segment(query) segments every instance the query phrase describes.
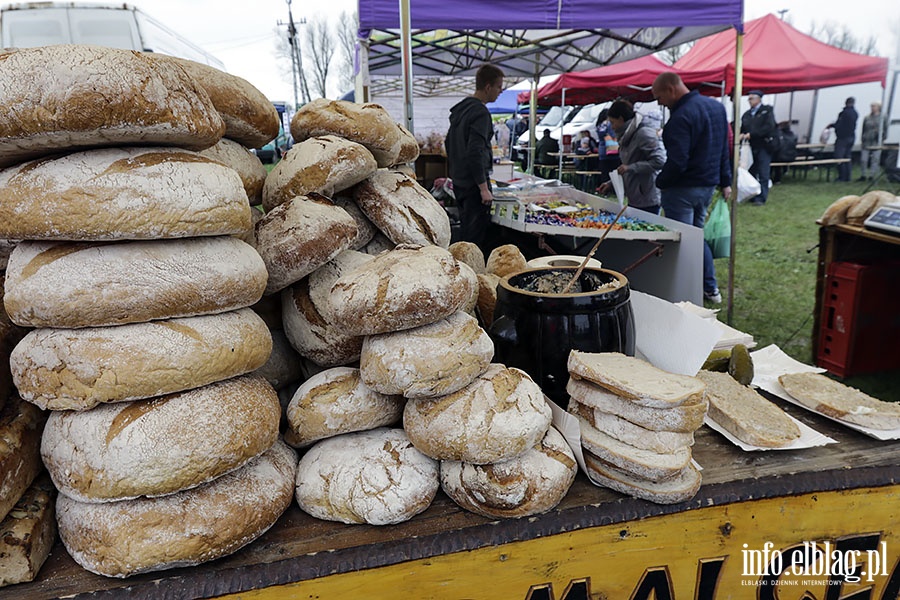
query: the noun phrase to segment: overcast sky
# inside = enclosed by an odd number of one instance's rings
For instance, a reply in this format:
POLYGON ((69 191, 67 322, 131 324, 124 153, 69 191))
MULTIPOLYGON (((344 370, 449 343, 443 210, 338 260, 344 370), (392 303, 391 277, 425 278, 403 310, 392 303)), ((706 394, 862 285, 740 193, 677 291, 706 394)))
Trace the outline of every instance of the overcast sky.
MULTIPOLYGON (((230 72, 247 79, 273 100, 293 100, 289 64, 279 64, 275 56, 276 36, 286 36, 286 26, 277 24, 288 22, 288 3, 284 0, 130 0, 132 4, 218 57, 230 72)), ((785 8, 789 9, 784 17, 803 33, 808 32, 813 22, 819 25, 829 22, 838 26, 845 24, 858 39, 867 40, 871 34, 877 37, 879 54, 896 59, 899 44, 895 32, 900 31, 900 4, 895 0, 858 0, 839 2, 832 0, 744 0, 744 20, 748 21, 785 8)), ((323 14, 334 20, 341 11, 355 12, 357 0, 329 0, 312 2, 293 0, 290 6, 295 21, 323 14)))

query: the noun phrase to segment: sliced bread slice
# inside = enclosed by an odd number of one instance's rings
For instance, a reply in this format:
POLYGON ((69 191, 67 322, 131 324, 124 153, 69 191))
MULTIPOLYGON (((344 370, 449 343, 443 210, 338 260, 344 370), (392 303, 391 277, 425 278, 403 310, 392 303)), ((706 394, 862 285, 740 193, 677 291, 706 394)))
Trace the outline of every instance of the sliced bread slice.
POLYGON ((571 378, 566 389, 571 398, 582 404, 614 415, 652 431, 693 432, 701 427, 709 405, 705 397, 687 402, 679 406, 670 408, 652 408, 639 405, 630 399, 619 396, 600 386, 585 380, 571 378))
POLYGON ((591 453, 640 479, 651 481, 664 481, 677 476, 691 460, 692 455, 690 446, 685 446, 671 453, 660 453, 638 448, 622 442, 591 426, 589 422, 575 414, 579 422, 582 446, 591 453))
POLYGON ((692 445, 694 441, 693 432, 653 431, 632 423, 613 414, 582 404, 576 400, 571 400, 568 407, 569 412, 583 418, 595 428, 620 441, 640 449, 661 453, 672 453, 683 447, 692 445))
POLYGON ((779 448, 789 445, 799 438, 801 434, 799 427, 785 412, 751 388, 742 385, 727 373, 700 370, 697 376, 707 385, 707 396, 709 403, 709 416, 718 424, 741 441, 751 445, 767 448, 779 448))
POLYGON ((872 397, 856 389, 817 373, 806 372, 786 374, 779 377, 779 382, 789 394, 801 404, 815 411, 838 420, 878 430, 891 430, 900 428, 900 403, 885 402, 872 397))
POLYGON ((632 399, 638 405, 656 408, 668 408, 699 400, 704 393, 704 383, 693 377, 675 374, 664 371, 643 360, 618 353, 588 353, 572 350, 567 363, 569 372, 572 377, 586 379, 599 385, 621 396, 632 399))
POLYGON ((584 453, 585 465, 589 476, 594 482, 624 494, 660 504, 673 504, 683 502, 695 496, 699 490, 702 482, 701 473, 690 463, 676 476, 663 482, 651 482, 636 478, 630 474, 619 469, 587 451, 584 453))

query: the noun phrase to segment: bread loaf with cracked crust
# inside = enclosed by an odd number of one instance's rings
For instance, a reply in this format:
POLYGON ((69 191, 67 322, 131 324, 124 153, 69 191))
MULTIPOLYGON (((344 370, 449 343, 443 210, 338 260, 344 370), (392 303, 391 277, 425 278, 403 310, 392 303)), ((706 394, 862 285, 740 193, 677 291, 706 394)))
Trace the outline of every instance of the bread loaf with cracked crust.
POLYGON ((0 167, 65 150, 126 145, 166 145, 198 150, 214 145, 222 136, 226 126, 204 88, 180 66, 158 55, 105 47, 82 45, 53 45, 0 52, 0 106, 7 107, 0 119, 0 167))
POLYGON ((11 320, 19 325, 31 327, 73 328, 125 324, 160 319, 216 313, 250 306, 259 300, 265 287, 267 275, 265 265, 257 252, 246 243, 230 236, 107 243, 26 241, 17 245, 9 260, 4 303, 11 320))
POLYGON ((254 206, 261 204, 262 200, 262 191, 268 172, 258 156, 236 141, 223 137, 217 144, 200 152, 202 155, 217 161, 234 170, 240 178, 250 204, 254 206))
POLYGON ((41 474, 23 494, 5 519, 0 519, 0 587, 34 580, 38 572, 48 556, 56 540, 55 500, 57 492, 47 474, 41 474))
POLYGON ((196 488, 157 498, 144 498, 105 503, 82 503, 60 494, 57 503, 57 517, 60 536, 67 551, 78 564, 89 571, 105 576, 122 578, 139 573, 195 565, 228 555, 256 539, 274 524, 291 503, 297 460, 296 452, 279 440, 271 449, 239 469, 196 488))

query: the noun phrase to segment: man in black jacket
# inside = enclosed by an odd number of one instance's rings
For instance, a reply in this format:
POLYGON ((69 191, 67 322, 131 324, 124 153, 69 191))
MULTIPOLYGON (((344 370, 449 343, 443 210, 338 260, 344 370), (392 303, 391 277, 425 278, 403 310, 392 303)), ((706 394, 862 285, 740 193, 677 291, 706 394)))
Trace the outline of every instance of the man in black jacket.
POLYGON ((496 100, 503 88, 503 73, 496 65, 484 64, 476 72, 476 90, 474 94, 462 100, 450 109, 450 124, 445 143, 448 159, 448 165, 460 218, 461 240, 476 243, 487 256, 489 250, 487 242, 487 233, 490 222, 490 207, 493 199, 490 183, 490 173, 492 169, 492 139, 493 131, 491 116, 485 104, 496 100))
POLYGON ((761 193, 748 201, 752 204, 761 205, 766 203, 768 194, 772 157, 778 150, 778 144, 777 125, 772 107, 762 104, 763 91, 753 90, 748 93, 748 101, 751 108, 742 115, 741 124, 741 139, 749 141, 754 162, 748 171, 760 181, 761 193))
MULTIPOLYGON (((839 114, 837 120, 827 127, 834 129, 836 137, 834 144, 834 158, 838 159, 843 158, 850 159, 853 145, 855 141, 855 133, 858 115, 854 107, 856 98, 850 97, 845 102, 845 107, 839 114)), ((849 161, 838 165, 838 176, 836 181, 849 182, 851 173, 851 165, 849 161)))

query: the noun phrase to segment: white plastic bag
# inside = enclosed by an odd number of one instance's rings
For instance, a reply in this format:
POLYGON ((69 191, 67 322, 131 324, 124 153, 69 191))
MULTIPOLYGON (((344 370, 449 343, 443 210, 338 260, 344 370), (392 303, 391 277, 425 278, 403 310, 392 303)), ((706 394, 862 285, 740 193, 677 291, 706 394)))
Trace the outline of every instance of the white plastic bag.
POLYGON ((740 167, 744 169, 748 169, 752 166, 753 162, 752 152, 749 143, 745 141, 741 143, 740 147, 739 162, 740 167))
POLYGON ((737 201, 742 202, 761 194, 761 186, 759 181, 745 168, 739 166, 737 180, 737 201))

